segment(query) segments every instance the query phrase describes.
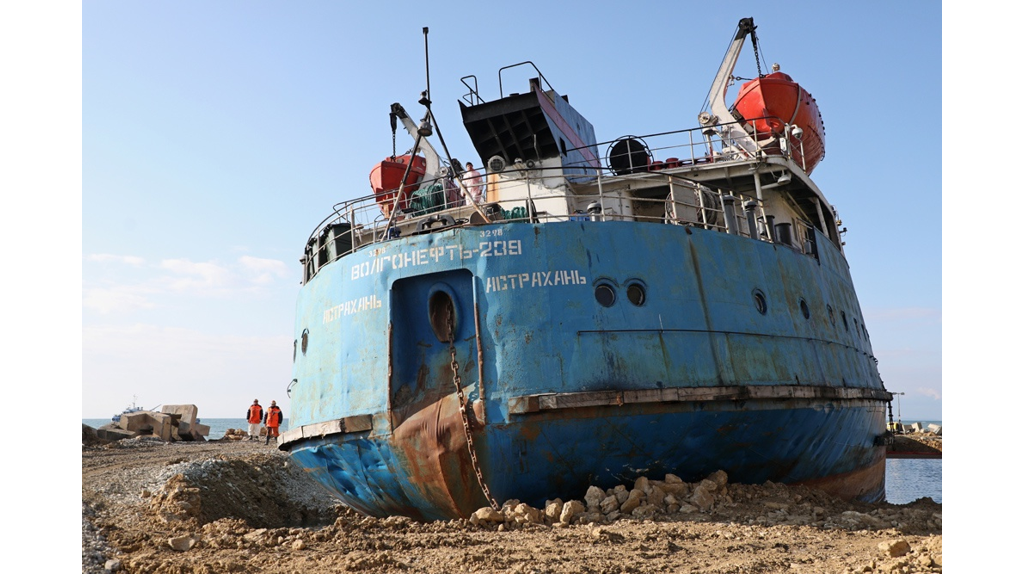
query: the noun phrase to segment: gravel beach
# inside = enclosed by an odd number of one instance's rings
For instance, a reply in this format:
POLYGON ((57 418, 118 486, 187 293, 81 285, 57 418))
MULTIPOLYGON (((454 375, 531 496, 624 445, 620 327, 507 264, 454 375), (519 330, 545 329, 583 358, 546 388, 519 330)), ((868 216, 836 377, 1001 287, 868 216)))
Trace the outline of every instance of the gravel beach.
POLYGON ((421 524, 402 517, 370 518, 347 509, 292 464, 286 454, 262 443, 245 441, 165 442, 149 437, 106 443, 95 440, 83 425, 82 470, 82 572, 183 573, 254 572, 320 574, 329 572, 660 573, 783 573, 942 572, 942 506, 925 498, 905 505, 850 503, 810 489, 772 484, 749 486, 728 483, 725 473, 717 473, 701 483, 687 484, 669 477, 651 477, 604 492, 596 488, 550 508, 532 509, 511 500, 501 513, 481 511, 472 519, 421 524))

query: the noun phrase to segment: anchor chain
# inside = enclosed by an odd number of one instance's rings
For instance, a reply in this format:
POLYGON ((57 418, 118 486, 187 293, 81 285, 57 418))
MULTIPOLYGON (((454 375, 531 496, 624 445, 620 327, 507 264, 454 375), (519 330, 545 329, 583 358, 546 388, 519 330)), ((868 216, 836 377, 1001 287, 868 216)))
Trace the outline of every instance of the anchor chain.
POLYGON ((453 306, 448 306, 448 312, 447 321, 449 350, 451 358, 451 366, 453 374, 453 381, 459 401, 461 416, 469 454, 476 477, 486 499, 493 509, 500 511, 500 507, 491 495, 483 477, 475 450, 467 410, 467 401, 461 383, 461 378, 459 374, 459 365, 456 358, 456 351, 454 342, 453 306))

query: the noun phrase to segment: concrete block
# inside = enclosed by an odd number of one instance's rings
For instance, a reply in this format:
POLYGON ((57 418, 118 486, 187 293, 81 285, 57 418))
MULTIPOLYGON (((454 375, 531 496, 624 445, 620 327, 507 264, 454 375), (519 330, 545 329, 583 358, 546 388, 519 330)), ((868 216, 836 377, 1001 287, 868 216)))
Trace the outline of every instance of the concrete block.
POLYGON ((209 435, 210 430, 210 426, 198 423, 195 423, 189 427, 189 431, 195 434, 205 437, 209 435))
POLYGON ((105 425, 96 430, 97 437, 101 439, 114 441, 133 437, 137 436, 137 433, 125 430, 112 424, 113 425, 105 425))
POLYGON ((153 431, 153 435, 158 437, 162 440, 168 442, 172 440, 172 431, 174 430, 173 417, 167 414, 151 412, 149 414, 152 421, 153 431))
POLYGON ((150 412, 145 411, 130 413, 121 415, 118 425, 123 430, 139 433, 148 430, 144 427, 154 427, 150 412))
POLYGON ((191 425, 195 424, 198 409, 195 405, 187 404, 180 405, 163 405, 160 412, 167 414, 176 414, 180 415, 180 423, 186 423, 191 426, 191 425))

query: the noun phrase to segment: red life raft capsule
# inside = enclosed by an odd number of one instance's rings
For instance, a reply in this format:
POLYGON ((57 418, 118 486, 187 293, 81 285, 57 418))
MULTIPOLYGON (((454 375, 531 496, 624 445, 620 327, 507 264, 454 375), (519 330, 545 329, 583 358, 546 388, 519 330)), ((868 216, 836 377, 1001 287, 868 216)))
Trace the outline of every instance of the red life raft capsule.
POLYGON ((376 196, 376 201, 385 216, 389 216, 391 207, 394 203, 396 193, 401 186, 401 196, 398 203, 398 209, 404 209, 408 207, 409 196, 417 189, 426 171, 426 161, 424 157, 404 155, 396 157, 389 157, 375 165, 371 171, 369 176, 371 188, 376 196), (402 187, 401 182, 411 159, 412 165, 402 187))
MULTIPOLYGON (((755 130, 759 142, 784 136, 785 123, 800 127, 803 132, 801 141, 791 137, 792 157, 796 163, 804 166, 805 171, 809 174, 824 156, 824 126, 817 104, 813 97, 787 74, 780 72, 775 72, 743 84, 737 96, 734 107, 755 130)), ((782 154, 776 141, 761 148, 770 154, 782 154)))

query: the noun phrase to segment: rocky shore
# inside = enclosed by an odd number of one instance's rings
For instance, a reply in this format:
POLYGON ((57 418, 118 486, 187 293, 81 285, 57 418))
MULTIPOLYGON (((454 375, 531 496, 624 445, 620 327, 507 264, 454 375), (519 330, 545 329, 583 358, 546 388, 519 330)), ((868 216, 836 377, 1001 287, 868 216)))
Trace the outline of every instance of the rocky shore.
POLYGON ((93 440, 83 428, 83 486, 82 501, 83 573, 269 572, 316 574, 331 572, 513 572, 517 573, 638 572, 774 573, 779 572, 942 572, 942 505, 925 498, 906 505, 851 503, 809 489, 775 484, 737 485, 722 471, 698 483, 686 483, 673 476, 647 477, 606 490, 593 487, 575 500, 552 500, 542 509, 508 500, 500 511, 482 509, 467 520, 421 523, 398 517, 371 519, 346 508, 290 463, 287 455, 261 442, 223 441, 167 443, 148 436, 108 443, 93 440))

